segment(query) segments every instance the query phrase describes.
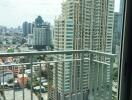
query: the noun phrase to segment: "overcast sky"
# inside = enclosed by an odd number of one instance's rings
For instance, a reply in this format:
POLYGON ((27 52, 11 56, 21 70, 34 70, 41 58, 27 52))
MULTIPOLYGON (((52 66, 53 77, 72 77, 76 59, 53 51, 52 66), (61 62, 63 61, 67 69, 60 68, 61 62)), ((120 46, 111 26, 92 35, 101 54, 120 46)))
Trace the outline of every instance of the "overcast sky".
MULTIPOLYGON (((0 25, 3 25, 9 27, 16 27, 20 25, 23 25, 21 24, 25 21, 31 22, 34 21, 35 18, 39 15, 41 15, 42 16, 44 21, 47 21, 53 23, 55 16, 58 16, 60 14, 61 10, 61 4, 63 0, 0 0, 0 25)), ((115 0, 116 4, 115 2, 116 7, 115 5, 115 11, 118 11, 119 7, 119 0, 115 0)))

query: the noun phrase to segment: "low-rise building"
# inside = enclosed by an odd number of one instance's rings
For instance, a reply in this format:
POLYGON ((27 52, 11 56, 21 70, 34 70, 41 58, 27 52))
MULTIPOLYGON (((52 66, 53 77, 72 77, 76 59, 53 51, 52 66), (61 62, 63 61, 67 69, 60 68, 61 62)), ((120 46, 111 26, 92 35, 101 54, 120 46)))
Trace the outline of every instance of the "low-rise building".
POLYGON ((5 85, 9 82, 8 81, 14 78, 13 72, 11 71, 6 71, 3 73, 4 72, 0 72, 0 83, 5 85))
POLYGON ((25 74, 18 74, 17 76, 17 80, 20 86, 21 87, 25 87, 27 84, 28 80, 28 76, 25 74))
POLYGON ((28 34, 28 45, 31 46, 33 45, 33 34, 28 34))

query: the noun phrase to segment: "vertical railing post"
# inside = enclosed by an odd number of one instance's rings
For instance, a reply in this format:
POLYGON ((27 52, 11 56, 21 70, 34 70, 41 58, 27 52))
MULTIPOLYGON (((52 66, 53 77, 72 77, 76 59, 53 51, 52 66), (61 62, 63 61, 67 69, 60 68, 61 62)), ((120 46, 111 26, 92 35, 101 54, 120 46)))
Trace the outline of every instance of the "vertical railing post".
POLYGON ((112 100, 112 90, 113 78, 113 67, 114 57, 110 57, 110 81, 109 92, 110 90, 109 96, 109 100, 112 100))
POLYGON ((5 69, 3 65, 3 84, 2 89, 3 95, 3 99, 6 100, 5 96, 5 92, 4 81, 4 71, 5 69))
POLYGON ((95 98, 93 99, 98 100, 97 94, 98 82, 98 65, 96 61, 94 65, 95 70, 94 74, 95 78, 95 82, 94 87, 95 85, 94 90, 94 96, 95 98))
POLYGON ((101 64, 101 69, 102 71, 101 76, 102 80, 101 83, 102 87, 101 85, 102 93, 103 95, 104 90, 104 86, 103 81, 104 83, 103 79, 104 81, 103 72, 104 74, 103 64, 101 64))
MULTIPOLYGON (((81 95, 81 100, 83 100, 83 83, 82 85, 83 81, 83 68, 84 64, 83 66, 84 62, 84 52, 82 52, 81 55, 81 62, 80 66, 81 64, 80 69, 80 83, 81 95)), ((77 83, 76 82, 76 84, 77 84, 77 83)))
POLYGON ((103 65, 103 72, 104 70, 103 75, 103 79, 104 89, 104 93, 103 96, 104 94, 104 99, 106 99, 107 95, 106 91, 107 93, 107 65, 103 65))
MULTIPOLYGON (((15 100, 15 81, 14 83, 15 79, 15 75, 13 71, 13 81, 14 79, 13 84, 13 97, 14 99, 12 100, 15 100)), ((14 68, 16 67, 12 66, 14 72, 14 68)))
POLYGON ((69 62, 70 68, 70 95, 69 93, 70 97, 70 100, 72 100, 72 61, 69 62))
POLYGON ((93 88, 92 83, 92 74, 93 62, 93 53, 91 51, 90 56, 90 60, 89 73, 90 73, 89 76, 89 84, 90 92, 89 96, 91 96, 88 98, 92 98, 90 97, 93 96, 93 91, 92 93, 93 88))
POLYGON ((31 63, 30 61, 31 67, 31 83, 30 81, 31 87, 31 100, 33 100, 33 88, 32 84, 33 80, 33 56, 31 54, 30 59, 31 57, 31 63))
MULTIPOLYGON (((77 93, 77 76, 76 78, 77 75, 77 71, 76 73, 77 67, 78 63, 77 65, 78 61, 73 61, 73 84, 75 85, 72 86, 73 90, 75 93, 76 95, 77 93)), ((79 54, 73 53, 73 59, 75 58, 79 58, 78 57, 77 55, 79 54)), ((77 94, 75 97, 75 100, 77 100, 77 94)), ((79 66, 81 67, 80 64, 79 66)))
POLYGON ((39 61, 40 63, 39 68, 39 72, 40 72, 39 76, 40 80, 39 78, 40 91, 39 90, 40 94, 40 98, 39 99, 41 100, 42 95, 41 86, 41 73, 42 69, 41 64, 41 60, 39 61))
POLYGON ((101 89, 102 89, 101 84, 102 86, 101 80, 102 82, 101 77, 102 73, 101 66, 102 64, 99 63, 98 65, 99 71, 99 85, 98 89, 99 93, 98 99, 101 99, 102 92, 101 89))
POLYGON ((58 74, 57 76, 58 72, 57 74, 58 70, 57 72, 58 68, 58 63, 56 61, 55 65, 55 69, 54 67, 55 71, 54 69, 55 77, 55 81, 54 79, 55 83, 55 100, 58 100, 57 91, 58 93, 58 84, 57 86, 58 82, 57 79, 58 81, 58 74))
POLYGON ((24 87, 25 83, 24 70, 24 65, 22 65, 22 76, 23 88, 23 100, 25 100, 25 93, 24 89, 25 85, 24 87))
POLYGON ((50 70, 50 64, 48 63, 49 64, 46 63, 47 68, 47 72, 48 76, 47 75, 48 83, 48 93, 52 92, 51 91, 51 85, 50 76, 51 78, 50 73, 51 75, 50 70))
MULTIPOLYGON (((64 88, 65 90, 64 86, 64 82, 65 78, 64 80, 65 76, 64 78, 65 70, 65 62, 64 61, 62 62, 63 68, 63 85, 62 89, 63 87, 62 99, 63 100, 65 99, 65 91, 64 88)), ((63 60, 64 60, 64 59, 63 58, 63 60)))

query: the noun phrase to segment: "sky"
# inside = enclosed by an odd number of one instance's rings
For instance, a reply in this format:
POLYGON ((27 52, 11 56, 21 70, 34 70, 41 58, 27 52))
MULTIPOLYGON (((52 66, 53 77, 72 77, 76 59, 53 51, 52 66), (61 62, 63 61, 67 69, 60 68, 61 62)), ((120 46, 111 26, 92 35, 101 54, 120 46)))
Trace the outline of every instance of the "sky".
MULTIPOLYGON (((42 16, 44 21, 50 22, 52 25, 53 23, 56 15, 57 17, 61 12, 61 4, 63 0, 0 0, 0 25, 10 27, 14 27, 21 26, 24 21, 33 22, 38 15, 42 16)), ((115 0, 115 11, 118 11, 119 9, 119 0, 115 0)))

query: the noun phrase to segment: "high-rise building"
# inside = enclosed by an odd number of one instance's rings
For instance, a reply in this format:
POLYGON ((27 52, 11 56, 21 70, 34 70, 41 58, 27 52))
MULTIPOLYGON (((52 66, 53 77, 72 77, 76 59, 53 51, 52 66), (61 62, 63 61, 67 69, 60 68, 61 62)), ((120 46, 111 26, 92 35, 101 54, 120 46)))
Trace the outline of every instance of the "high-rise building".
POLYGON ((37 20, 36 18, 35 20, 35 24, 33 28, 33 47, 36 49, 48 49, 51 45, 51 35, 50 24, 46 22, 43 21, 41 17, 42 16, 38 16, 37 20))
POLYGON ((120 12, 115 12, 114 15, 114 29, 113 40, 114 38, 113 43, 113 51, 114 49, 113 53, 115 53, 115 51, 116 45, 120 45, 120 41, 122 28, 122 23, 121 19, 122 21, 122 16, 120 12))
POLYGON ((28 33, 31 34, 32 34, 33 28, 33 27, 32 23, 28 23, 28 33))
POLYGON ((31 46, 33 45, 33 34, 28 34, 28 45, 31 46))
MULTIPOLYGON (((55 41, 54 42, 55 50, 78 50, 87 49, 99 51, 103 52, 112 53, 113 34, 114 18, 114 0, 66 0, 66 1, 62 3, 62 13, 56 20, 55 18, 54 37, 55 41)), ((57 73, 54 77, 53 85, 57 91, 57 96, 56 94, 53 100, 98 100, 98 97, 89 96, 89 93, 92 93, 94 90, 94 79, 90 81, 89 82, 89 78, 93 78, 93 77, 89 75, 89 70, 90 66, 89 61, 84 61, 83 67, 82 70, 83 74, 82 77, 82 83, 80 83, 80 62, 73 62, 71 67, 69 63, 62 63, 60 62, 57 67, 57 73), (73 74, 71 78, 70 71, 71 71, 71 69, 73 74), (79 91, 84 91, 82 92, 79 91)), ((66 54, 68 55, 59 55, 54 59, 65 59, 63 60, 72 59, 79 59, 80 57, 81 56, 72 55, 66 54)), ((111 100, 111 97, 101 97, 105 100, 111 100)), ((112 91, 112 88, 111 86, 110 89, 104 92, 108 92, 112 91)), ((93 57, 96 59, 100 59, 97 55, 93 57)), ((101 59, 109 62, 108 58, 104 59, 101 59)), ((108 72, 110 68, 111 67, 107 67, 108 72)), ((86 57, 90 55, 84 55, 86 57)), ((53 74, 55 74, 55 68, 53 74)))
POLYGON ((22 33, 22 27, 20 26, 19 25, 17 29, 17 33, 23 34, 22 33))
POLYGON ((116 51, 116 46, 120 46, 121 41, 120 43, 121 39, 122 31, 123 23, 123 19, 124 5, 124 0, 120 0, 120 7, 119 12, 115 12, 114 15, 114 28, 113 41, 113 50, 112 50, 114 54, 116 51))
POLYGON ((3 34, 7 32, 7 28, 4 26, 0 26, 0 34, 3 34))
MULTIPOLYGON (((124 11, 124 3, 125 1, 124 0, 120 0, 120 10, 119 11, 122 15, 123 16, 124 11)), ((122 16, 122 20, 123 18, 122 16)))
POLYGON ((22 27, 23 29, 23 36, 28 36, 28 34, 32 34, 32 23, 24 22, 22 27))
POLYGON ((28 35, 28 22, 24 22, 22 28, 23 26, 23 35, 26 36, 28 35))
POLYGON ((116 21, 117 19, 118 26, 117 28, 119 29, 117 29, 118 31, 117 35, 118 33, 117 37, 118 36, 117 38, 120 40, 118 40, 120 43, 122 32, 123 22, 124 8, 124 3, 125 1, 124 0, 120 0, 120 9, 118 15, 116 12, 115 17, 116 21), (118 16, 118 20, 117 18, 118 16))

